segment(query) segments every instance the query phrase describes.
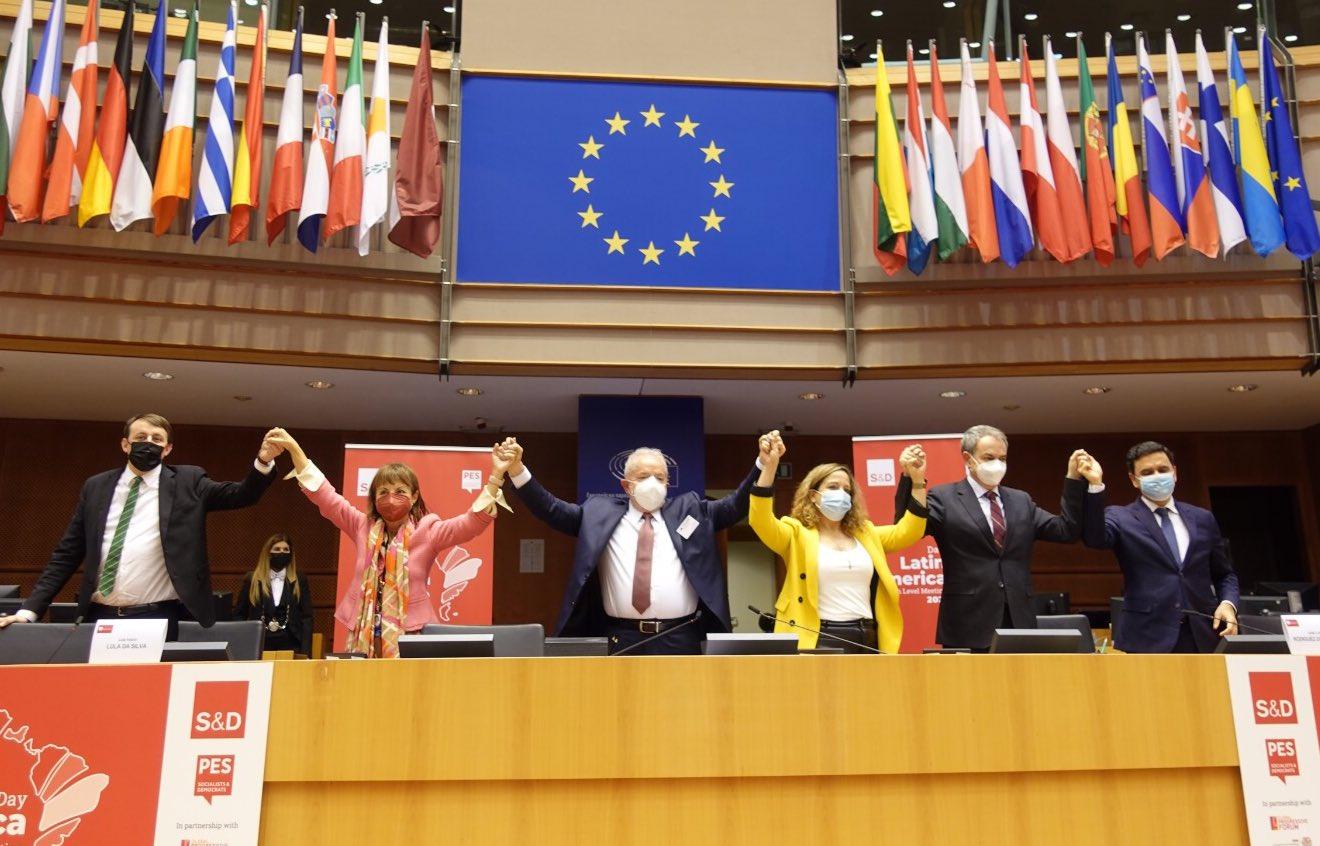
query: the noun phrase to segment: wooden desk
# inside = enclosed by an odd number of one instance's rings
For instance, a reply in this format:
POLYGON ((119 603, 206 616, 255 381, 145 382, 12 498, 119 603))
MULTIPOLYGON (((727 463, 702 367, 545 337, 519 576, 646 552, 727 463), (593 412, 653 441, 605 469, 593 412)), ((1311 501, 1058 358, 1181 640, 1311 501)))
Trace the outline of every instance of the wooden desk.
POLYGON ((261 842, 336 844, 641 844, 842 843, 935 844, 1237 844, 1247 839, 1223 658, 1216 656, 934 656, 599 658, 276 662, 261 842))

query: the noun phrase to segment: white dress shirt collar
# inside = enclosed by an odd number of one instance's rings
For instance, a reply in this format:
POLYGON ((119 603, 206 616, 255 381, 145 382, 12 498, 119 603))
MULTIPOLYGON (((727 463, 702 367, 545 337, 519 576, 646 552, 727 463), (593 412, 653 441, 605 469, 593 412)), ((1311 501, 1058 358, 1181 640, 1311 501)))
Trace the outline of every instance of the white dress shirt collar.
MULTIPOLYGON (((141 474, 142 484, 153 489, 159 489, 162 466, 160 465, 145 473, 141 474)), ((119 480, 127 480, 127 484, 131 484, 131 479, 135 474, 131 466, 126 466, 119 480)))
POLYGON ((991 490, 981 484, 974 474, 970 469, 966 469, 966 478, 977 498, 983 500, 986 494, 991 490))
POLYGON ((1153 514, 1157 509, 1162 507, 1167 509, 1171 513, 1180 515, 1177 505, 1174 499, 1170 498, 1166 505, 1162 506, 1142 495, 1141 500, 1153 514))

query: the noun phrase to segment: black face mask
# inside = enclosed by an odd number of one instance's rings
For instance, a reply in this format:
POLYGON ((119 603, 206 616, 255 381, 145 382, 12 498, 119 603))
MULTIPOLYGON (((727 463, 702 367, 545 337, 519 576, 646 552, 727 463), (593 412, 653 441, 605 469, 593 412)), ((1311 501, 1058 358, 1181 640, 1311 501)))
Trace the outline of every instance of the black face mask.
POLYGON ((146 441, 138 441, 131 445, 129 455, 129 462, 139 471, 148 472, 159 466, 162 461, 163 449, 161 445, 146 441))
POLYGON ((272 571, 280 572, 286 569, 290 564, 292 560, 292 552, 273 552, 269 554, 269 566, 272 571))

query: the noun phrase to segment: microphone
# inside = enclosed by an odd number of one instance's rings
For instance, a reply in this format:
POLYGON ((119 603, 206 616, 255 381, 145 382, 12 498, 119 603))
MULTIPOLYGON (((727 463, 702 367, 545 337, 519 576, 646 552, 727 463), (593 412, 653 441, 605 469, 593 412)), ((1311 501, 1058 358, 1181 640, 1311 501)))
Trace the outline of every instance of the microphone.
POLYGON ((85 614, 77 616, 70 629, 54 650, 52 651, 42 663, 47 664, 52 664, 56 656, 60 653, 76 631, 79 626, 83 621, 85 614))
MULTIPOLYGON (((1237 624, 1239 630, 1245 630, 1260 634, 1278 636, 1279 632, 1270 631, 1239 622, 1237 624)), ((1182 609, 1183 615, 1191 615, 1213 620, 1217 619, 1211 615, 1191 609, 1182 609)))
POLYGON ((814 633, 821 637, 829 638, 877 654, 888 654, 872 646, 798 624, 793 621, 786 621, 773 614, 764 612, 752 605, 747 605, 748 609, 762 618, 769 618, 795 628, 814 633))
POLYGON ((696 622, 701 616, 701 612, 699 608, 691 618, 681 623, 670 628, 665 629, 653 635, 610 654, 609 657, 612 657, 625 654, 662 637, 666 636, 696 622))

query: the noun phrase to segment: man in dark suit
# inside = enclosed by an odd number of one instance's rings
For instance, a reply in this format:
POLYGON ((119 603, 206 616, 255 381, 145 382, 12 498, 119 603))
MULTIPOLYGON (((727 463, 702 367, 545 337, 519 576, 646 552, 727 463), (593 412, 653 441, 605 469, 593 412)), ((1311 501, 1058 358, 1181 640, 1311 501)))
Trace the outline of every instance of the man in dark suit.
POLYGON ((554 632, 558 636, 607 636, 612 653, 670 631, 628 654, 698 654, 705 633, 731 630, 726 578, 715 535, 747 517, 751 488, 759 470, 753 469, 734 492, 719 500, 707 500, 692 492, 667 498, 668 468, 664 454, 655 449, 639 448, 628 457, 621 485, 627 496, 592 495, 581 505, 560 500, 544 488, 522 464, 522 448, 511 438, 503 445, 516 460, 509 470, 517 495, 533 514, 552 528, 578 538, 572 570, 554 632))
POLYGON ((92 476, 85 482, 70 522, 30 595, 16 614, 0 618, 0 628, 19 622, 33 622, 41 616, 82 563, 85 574, 77 597, 78 617, 90 621, 109 618, 166 619, 168 637, 176 638, 178 620, 189 617, 209 627, 215 620, 205 532, 206 516, 211 511, 241 508, 255 503, 269 486, 278 448, 264 440, 254 465, 242 482, 215 482, 200 467, 164 465, 161 461, 172 452, 172 429, 166 418, 156 414, 141 414, 127 420, 120 448, 128 457, 127 465, 92 476))
MULTIPOLYGON (((928 533, 939 546, 944 578, 935 640, 945 647, 987 650, 996 628, 1035 628, 1036 620, 1031 603, 1030 562, 1036 540, 1071 544, 1078 539, 1087 487, 1076 467, 1084 451, 1076 451, 1070 460, 1062 497, 1062 515, 1055 515, 1039 507, 1027 492, 1000 485, 1007 469, 1007 435, 992 426, 977 425, 964 432, 961 445, 966 474, 965 479, 932 487, 928 496, 928 533)), ((901 515, 907 504, 906 486, 900 486, 897 513, 901 515)))
MULTIPOLYGON (((1129 479, 1141 496, 1126 506, 1104 506, 1100 496, 1088 501, 1082 535, 1087 547, 1114 550, 1124 577, 1124 602, 1121 619, 1115 622, 1116 647, 1130 653, 1184 653, 1213 652, 1219 637, 1237 633, 1236 605, 1239 600, 1239 586, 1216 520, 1210 511, 1172 499, 1177 474, 1173 451, 1158 442, 1146 441, 1133 446, 1125 456, 1129 479), (1189 610, 1205 616, 1184 613, 1189 610)), ((1088 456, 1081 464, 1081 470, 1093 487, 1103 490, 1101 466, 1088 456)))

